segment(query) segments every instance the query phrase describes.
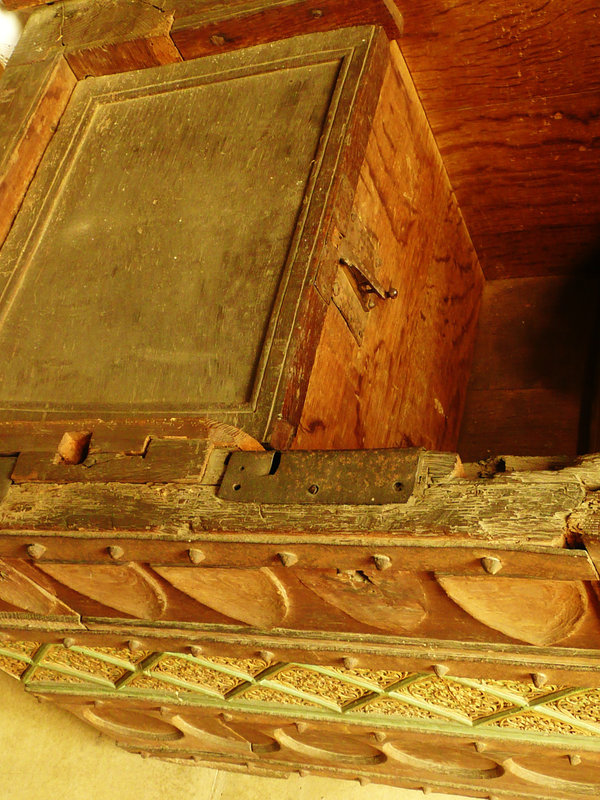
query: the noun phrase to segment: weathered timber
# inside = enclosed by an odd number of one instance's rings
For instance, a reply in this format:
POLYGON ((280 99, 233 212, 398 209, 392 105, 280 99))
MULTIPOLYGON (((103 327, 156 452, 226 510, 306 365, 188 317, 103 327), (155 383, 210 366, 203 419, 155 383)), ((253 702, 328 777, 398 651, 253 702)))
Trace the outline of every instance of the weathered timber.
POLYGON ((209 439, 167 439, 151 438, 144 450, 136 454, 91 453, 81 464, 66 464, 58 458, 56 452, 26 452, 20 454, 10 479, 15 483, 33 483, 40 482, 55 483, 119 481, 125 483, 157 483, 198 482, 202 480, 213 445, 209 439))
POLYGON ((394 532, 394 536, 458 536, 505 544, 542 544, 561 547, 565 543, 567 518, 580 507, 585 497, 585 486, 592 488, 600 482, 597 455, 581 459, 580 465, 557 471, 500 475, 491 480, 475 481, 456 479, 436 483, 406 505, 377 507, 349 506, 274 506, 230 503, 217 499, 214 487, 156 486, 121 484, 23 484, 10 486, 1 507, 0 526, 3 532, 86 530, 119 532, 152 530, 166 536, 187 524, 196 531, 269 531, 394 532))
POLYGON ((338 165, 360 165, 368 131, 368 109, 375 106, 387 58, 387 39, 380 29, 369 27, 302 37, 209 59, 81 80, 0 256, 6 294, 1 336, 12 343, 11 365, 44 361, 44 368, 30 370, 34 387, 7 365, 3 382, 5 417, 120 415, 206 415, 243 426, 248 432, 264 438, 288 412, 281 409, 287 395, 302 396, 303 371, 312 369, 308 333, 317 341, 324 302, 311 284, 336 193, 338 165), (190 91, 216 125, 197 127, 189 113, 190 91), (95 289, 82 295, 69 276, 66 261, 95 289), (35 330, 22 331, 24 306, 39 320, 35 330), (180 133, 165 138, 160 124, 167 117, 180 133), (115 126, 126 133, 107 146, 106 130, 115 126), (61 218, 52 237, 44 236, 49 222, 61 218), (152 285, 138 274, 152 265, 152 285), (201 297, 203 326, 195 324, 201 297), (223 107, 231 111, 227 124, 221 119, 223 107), (111 257, 100 246, 87 246, 100 238, 111 257), (138 192, 139 180, 146 180, 146 192, 138 192), (96 180, 101 160, 104 180, 96 180), (131 260, 132 247, 142 261, 131 260), (263 281, 251 280, 261 269, 263 281), (266 214, 271 225, 261 226, 266 214), (177 305, 176 320, 169 313, 177 305))
POLYGON ((65 431, 76 428, 91 431, 92 435, 89 451, 91 455, 102 454, 142 455, 152 439, 169 438, 174 440, 207 439, 213 447, 246 450, 263 450, 262 446, 253 437, 241 430, 225 423, 207 419, 191 418, 176 419, 160 417, 147 418, 106 420, 85 418, 74 420, 48 420, 31 422, 17 421, 8 422, 0 420, 0 454, 26 453, 29 459, 34 452, 39 454, 40 466, 48 455, 55 452, 65 431))
POLYGON ((62 53, 78 79, 94 76, 139 69, 181 61, 181 57, 170 37, 173 16, 142 0, 134 0, 125 3, 120 0, 73 0, 73 2, 58 3, 36 10, 29 18, 21 38, 11 59, 11 64, 28 64, 48 58, 57 53, 62 53))
POLYGON ((531 0, 503 0, 482 4, 472 0, 433 0, 406 8, 402 48, 436 138, 487 278, 503 278, 564 273, 573 274, 593 267, 598 241, 598 199, 593 187, 593 176, 597 173, 598 111, 598 66, 600 55, 600 30, 595 0, 569 0, 567 5, 537 4, 531 0))
POLYGON ((487 278, 507 278, 564 273, 573 275, 594 270, 594 253, 597 247, 597 226, 600 207, 595 190, 598 158, 597 144, 600 127, 600 102, 596 91, 573 95, 540 98, 472 106, 439 114, 432 113, 424 100, 439 148, 487 278), (560 155, 557 160, 557 142, 560 142, 560 155))

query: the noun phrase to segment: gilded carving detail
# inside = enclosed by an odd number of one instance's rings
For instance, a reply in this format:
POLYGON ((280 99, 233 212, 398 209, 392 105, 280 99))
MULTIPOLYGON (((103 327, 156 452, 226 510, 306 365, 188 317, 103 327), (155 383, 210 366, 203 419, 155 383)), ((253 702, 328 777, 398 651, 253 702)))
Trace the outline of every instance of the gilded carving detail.
POLYGON ((251 700, 268 703, 274 703, 280 705, 297 705, 318 708, 318 704, 312 702, 306 698, 293 695, 278 691, 269 687, 258 685, 253 687, 244 693, 241 699, 251 700))
POLYGON ((375 699, 359 708, 354 713, 392 716, 398 716, 409 719, 420 719, 441 720, 440 716, 436 714, 431 710, 410 704, 397 698, 383 696, 375 699))
POLYGON ((14 641, 11 639, 0 639, 0 648, 6 650, 31 657, 34 652, 39 648, 40 644, 35 642, 23 641, 14 641))
POLYGON ((501 699, 475 688, 458 683, 451 680, 434 676, 411 683, 401 691, 430 704, 457 712, 472 720, 479 719, 514 706, 511 702, 501 699))
POLYGON ((209 668, 191 661, 173 656, 164 656, 157 665, 156 663, 152 668, 153 677, 159 678, 158 673, 164 673, 183 681, 210 689, 224 695, 230 690, 242 683, 243 679, 209 668))
POLYGON ((102 660, 96 659, 91 657, 86 654, 62 647, 57 647, 50 650, 44 657, 42 663, 47 664, 51 663, 61 665, 78 671, 87 673, 96 677, 102 677, 109 681, 113 682, 119 679, 123 674, 123 668, 102 660))
POLYGON ((363 696, 368 690, 335 678, 331 676, 298 667, 292 667, 277 674, 275 682, 284 684, 293 688, 331 701, 342 707, 346 704, 363 696))
POLYGON ((180 691, 178 687, 160 680, 150 675, 141 673, 135 676, 129 683, 128 686, 135 688, 155 690, 164 693, 171 693, 176 694, 180 691))
POLYGON ((381 688, 386 688, 406 678, 411 673, 405 672, 400 672, 389 670, 385 670, 377 671, 363 668, 349 669, 342 667, 331 667, 332 670, 348 677, 352 677, 369 682, 381 688))
POLYGON ((136 665, 153 653, 149 650, 140 650, 132 651, 128 648, 106 647, 95 646, 92 648, 85 648, 88 652, 113 658, 131 665, 136 665))
POLYGON ((551 707, 574 718, 594 724, 600 725, 600 689, 595 689, 563 697, 548 703, 548 707, 551 707))
POLYGON ((0 669, 13 677, 20 678, 25 671, 29 666, 27 662, 18 660, 2 655, 0 655, 0 669))
POLYGON ((208 660, 212 663, 230 668, 250 676, 254 676, 263 671, 268 666, 267 662, 262 659, 256 658, 244 659, 240 659, 225 657, 219 657, 211 656, 208 660))
POLYGON ((535 711, 528 709, 517 714, 494 722, 489 727, 496 726, 503 728, 507 728, 518 729, 524 731, 537 731, 541 733, 563 734, 574 735, 594 735, 588 731, 582 729, 563 721, 537 713, 535 711))
POLYGON ((235 702, 238 707, 254 711, 260 703, 278 707, 305 706, 322 715, 342 714, 349 720, 354 716, 386 716, 401 726, 403 720, 435 721, 437 728, 446 724, 483 727, 487 731, 511 730, 528 734, 552 734, 556 736, 600 736, 600 689, 582 689, 562 697, 556 694, 569 688, 549 685, 536 689, 531 682, 491 680, 479 681, 389 670, 375 671, 362 668, 326 668, 295 664, 279 664, 279 671, 267 670, 269 664, 261 658, 196 657, 121 648, 50 645, 6 640, 0 642, 0 669, 17 678, 23 679, 33 688, 58 684, 82 687, 83 691, 98 688, 99 680, 118 697, 139 689, 164 697, 186 692, 195 694, 197 702, 205 694, 219 695, 224 703, 235 702))
POLYGON ((35 683, 49 683, 86 684, 85 680, 72 674, 68 674, 43 667, 37 667, 35 670, 35 683))
POLYGON ((546 684, 540 688, 536 688, 532 682, 522 682, 506 680, 495 680, 487 679, 479 681, 483 688, 488 687, 513 694, 528 702, 534 699, 568 688, 568 687, 546 684))

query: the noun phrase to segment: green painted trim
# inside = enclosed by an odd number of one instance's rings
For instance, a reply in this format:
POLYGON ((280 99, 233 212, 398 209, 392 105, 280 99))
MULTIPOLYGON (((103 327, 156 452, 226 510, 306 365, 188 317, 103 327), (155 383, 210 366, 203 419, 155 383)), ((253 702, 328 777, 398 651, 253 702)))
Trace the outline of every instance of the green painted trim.
POLYGON ((384 715, 343 715, 338 711, 322 708, 309 708, 301 706, 283 706, 257 701, 245 702, 238 700, 229 701, 206 696, 192 695, 183 702, 180 698, 150 690, 130 689, 116 693, 102 687, 91 687, 84 694, 75 686, 39 683, 35 687, 25 686, 27 691, 58 695, 101 699, 123 697, 139 700, 146 700, 155 705, 165 705, 200 708, 210 708, 225 712, 247 712, 296 721, 300 720, 338 722, 343 720, 360 728, 388 730, 402 730, 459 736, 471 741, 479 741, 483 739, 525 742, 561 747, 567 752, 573 752, 573 748, 595 752, 600 752, 600 737, 554 734, 495 728, 479 728, 475 731, 466 726, 440 720, 395 718, 384 715))
POLYGON ((58 663, 44 661, 37 664, 36 667, 48 670, 69 676, 75 677, 84 681, 103 686, 112 690, 115 688, 115 684, 108 679, 95 676, 58 663))
POLYGON ((116 666, 125 670, 135 670, 136 665, 132 663, 88 648, 84 646, 74 646, 69 647, 71 651, 76 652, 91 658, 116 666))
POLYGON ((29 666, 22 675, 20 679, 26 686, 35 673, 36 670, 46 653, 55 647, 55 645, 47 644, 42 644, 34 653, 31 657, 31 662, 29 666))
POLYGON ((188 690, 192 693, 196 693, 202 695, 207 695, 224 699, 223 695, 216 690, 198 685, 191 684, 181 679, 176 678, 165 673, 147 671, 143 671, 137 675, 143 675, 154 678, 168 684, 188 690))
POLYGON ((5 656, 12 659, 30 664, 32 663, 32 658, 22 653, 18 653, 4 649, 5 648, 0 647, 0 656, 5 656))

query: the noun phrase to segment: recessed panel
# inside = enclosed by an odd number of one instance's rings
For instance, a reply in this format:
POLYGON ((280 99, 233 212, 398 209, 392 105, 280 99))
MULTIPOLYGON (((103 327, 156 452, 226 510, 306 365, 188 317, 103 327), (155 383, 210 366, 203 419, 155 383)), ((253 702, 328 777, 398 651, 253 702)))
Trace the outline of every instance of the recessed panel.
POLYGON ((33 224, 21 225, 0 262, 6 284, 0 308, 0 407, 19 410, 158 409, 173 411, 251 408, 257 394, 282 289, 293 260, 293 248, 326 122, 343 58, 339 52, 275 62, 265 57, 255 68, 231 70, 231 59, 222 56, 222 68, 209 72, 202 61, 80 81, 43 164, 24 211, 33 224))

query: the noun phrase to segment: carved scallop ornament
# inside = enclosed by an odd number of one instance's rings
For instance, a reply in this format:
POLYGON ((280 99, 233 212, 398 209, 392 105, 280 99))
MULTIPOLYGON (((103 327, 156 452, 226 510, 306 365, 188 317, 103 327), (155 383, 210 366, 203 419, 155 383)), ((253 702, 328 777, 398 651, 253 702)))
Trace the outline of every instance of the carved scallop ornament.
POLYGON ((420 625, 427 615, 427 602, 420 579, 414 574, 406 572, 395 572, 388 575, 374 570, 355 570, 339 571, 332 570, 310 571, 306 570, 297 572, 301 582, 323 600, 360 622, 379 629, 390 631, 411 631, 420 625))
POLYGON ((481 623, 510 637, 536 646, 547 646, 564 640, 576 630, 587 610, 588 600, 583 583, 578 582, 516 578, 502 578, 494 579, 483 576, 437 576, 437 580, 449 597, 466 612, 481 623))
POLYGON ((155 571, 178 590, 217 612, 255 627, 270 628, 282 624, 289 610, 289 603, 287 591, 273 572, 267 568, 258 569, 170 567, 155 566, 155 571))

